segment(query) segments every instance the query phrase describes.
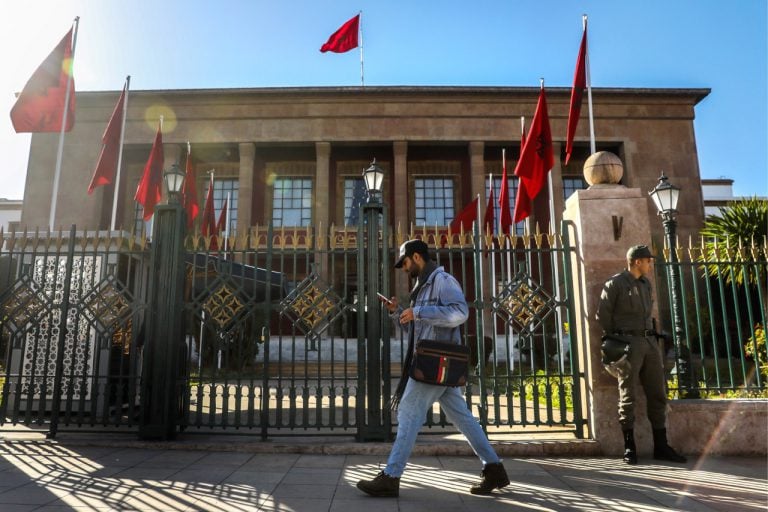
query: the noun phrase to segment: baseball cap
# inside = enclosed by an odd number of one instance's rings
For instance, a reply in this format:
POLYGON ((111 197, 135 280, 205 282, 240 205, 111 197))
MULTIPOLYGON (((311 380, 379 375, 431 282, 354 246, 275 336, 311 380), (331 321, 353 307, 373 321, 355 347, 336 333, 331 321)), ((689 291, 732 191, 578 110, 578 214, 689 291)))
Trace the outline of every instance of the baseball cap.
POLYGON ((643 258, 654 258, 654 257, 647 245, 636 245, 629 248, 626 256, 627 260, 631 260, 643 258))
POLYGON ((397 268, 402 268, 405 257, 411 257, 413 254, 418 253, 425 257, 425 259, 429 259, 429 250, 427 244, 421 240, 416 239, 406 241, 400 246, 398 259, 394 267, 397 268))

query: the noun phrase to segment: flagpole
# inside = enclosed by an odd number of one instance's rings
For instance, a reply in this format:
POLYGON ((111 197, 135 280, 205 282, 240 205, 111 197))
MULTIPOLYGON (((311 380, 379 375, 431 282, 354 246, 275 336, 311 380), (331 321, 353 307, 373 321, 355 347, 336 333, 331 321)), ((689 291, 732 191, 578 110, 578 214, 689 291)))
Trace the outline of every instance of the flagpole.
POLYGON ((121 169, 122 157, 122 153, 124 145, 124 136, 126 120, 130 81, 130 75, 127 75, 125 83, 125 95, 123 104, 122 121, 118 153, 118 158, 115 179, 115 185, 113 195, 113 202, 110 229, 113 232, 116 228, 116 214, 119 195, 121 169))
POLYGON ((50 213, 49 220, 49 232, 52 233, 54 229, 54 222, 57 204, 57 199, 60 179, 64 139, 67 123, 70 97, 70 93, 72 85, 72 75, 76 44, 77 34, 79 23, 79 15, 74 20, 74 27, 72 39, 71 58, 70 60, 65 93, 65 102, 62 117, 62 122, 59 137, 56 164, 55 169, 50 213))
POLYGON ((225 253, 228 249, 228 241, 230 232, 231 212, 231 192, 227 192, 226 203, 227 208, 225 222, 225 232, 224 247, 225 253))
MULTIPOLYGON (((590 63, 588 46, 589 48, 589 42, 587 38, 585 52, 585 68, 588 102, 589 121, 590 129, 590 154, 594 154, 596 151, 593 110, 591 80, 590 63)), ((585 13, 582 17, 583 25, 583 29, 586 33, 587 27, 587 16, 585 13)))
POLYGON ((359 13, 359 38, 360 58, 361 80, 361 86, 364 87, 364 69, 363 46, 363 40, 362 9, 359 13))

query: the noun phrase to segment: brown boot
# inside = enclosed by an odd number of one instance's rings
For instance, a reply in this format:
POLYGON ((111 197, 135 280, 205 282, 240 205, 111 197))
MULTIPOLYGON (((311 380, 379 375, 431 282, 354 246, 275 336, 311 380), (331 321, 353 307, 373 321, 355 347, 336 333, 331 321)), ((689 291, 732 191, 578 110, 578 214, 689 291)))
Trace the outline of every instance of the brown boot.
POLYGON ((668 445, 666 434, 666 429, 653 429, 654 449, 654 459, 668 461, 678 463, 686 463, 687 459, 683 456, 677 453, 673 448, 668 445))
POLYGON ((370 495, 376 497, 399 497, 399 488, 400 478, 392 477, 382 471, 372 480, 360 480, 357 484, 357 488, 370 495))
POLYGON ((472 494, 488 495, 495 489, 500 489, 508 485, 510 481, 503 465, 500 462, 487 464, 482 471, 482 479, 479 483, 472 486, 470 490, 472 494))

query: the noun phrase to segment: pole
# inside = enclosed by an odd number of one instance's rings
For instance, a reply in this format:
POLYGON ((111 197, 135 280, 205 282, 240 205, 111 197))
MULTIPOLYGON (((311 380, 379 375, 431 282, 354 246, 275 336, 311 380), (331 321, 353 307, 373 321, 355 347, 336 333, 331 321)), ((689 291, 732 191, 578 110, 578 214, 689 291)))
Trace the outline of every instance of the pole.
POLYGON ((62 117, 62 122, 59 137, 57 155, 55 169, 50 212, 49 219, 49 233, 53 233, 54 229, 54 222, 57 204, 57 199, 60 179, 64 139, 68 116, 70 93, 72 85, 72 77, 78 27, 79 25, 79 16, 74 18, 74 27, 72 39, 72 48, 71 59, 69 63, 69 69, 65 94, 65 102, 62 117))
POLYGON ((670 252, 668 268, 672 299, 672 313, 674 336, 674 343, 676 355, 676 367, 678 379, 678 391, 681 398, 699 398, 696 380, 693 376, 692 367, 690 363, 691 355, 685 335, 682 320, 683 303, 680 289, 678 260, 676 248, 676 221, 673 211, 664 211, 662 215, 667 244, 670 252))
POLYGON ((559 275, 559 263, 557 255, 559 247, 558 238, 555 228, 555 219, 554 196, 552 174, 551 169, 548 174, 549 212, 550 217, 549 226, 549 230, 553 244, 550 248, 551 256, 550 260, 553 265, 553 273, 555 298, 557 305, 555 312, 557 321, 556 331, 557 335, 560 372, 564 373, 564 356, 562 348, 563 332, 562 309, 560 306, 561 298, 561 291, 559 275))
POLYGON ((359 37, 360 59, 361 81, 361 86, 365 87, 364 86, 364 68, 363 47, 363 40, 362 19, 363 21, 362 14, 362 9, 359 13, 359 37))
MULTIPOLYGON (((596 151, 593 110, 591 80, 590 65, 589 52, 589 42, 587 38, 586 44, 585 59, 585 67, 587 88, 590 134, 590 154, 594 154, 596 151)), ((583 29, 586 34, 587 26, 587 16, 585 13, 582 18, 583 22, 583 29)))
POLYGON ((125 126, 126 122, 128 100, 130 83, 130 75, 126 76, 125 89, 125 95, 123 105, 123 111, 121 131, 119 145, 118 159, 115 180, 115 184, 113 196, 113 202, 110 229, 113 232, 116 228, 116 215, 119 192, 121 171, 122 155, 124 143, 125 126))

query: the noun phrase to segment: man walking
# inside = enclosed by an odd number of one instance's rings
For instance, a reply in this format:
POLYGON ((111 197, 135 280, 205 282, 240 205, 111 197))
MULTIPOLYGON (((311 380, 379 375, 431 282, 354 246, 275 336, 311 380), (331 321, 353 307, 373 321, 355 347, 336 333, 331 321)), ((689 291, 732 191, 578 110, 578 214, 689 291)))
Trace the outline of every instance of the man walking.
POLYGON ((488 494, 509 484, 509 478, 499 458, 493 449, 478 422, 472 415, 459 388, 428 384, 408 378, 416 341, 423 339, 460 342, 459 326, 468 319, 468 307, 459 282, 430 258, 428 247, 423 241, 415 239, 404 242, 399 248, 399 257, 394 268, 401 268, 416 283, 410 295, 410 308, 402 308, 395 297, 388 300, 382 299, 392 319, 399 322, 409 335, 409 346, 402 378, 393 399, 393 406, 397 407, 398 426, 397 435, 385 468, 372 480, 362 480, 357 483, 358 488, 371 496, 382 497, 397 497, 399 493, 399 483, 427 411, 435 401, 439 402, 449 421, 461 431, 483 464, 482 480, 470 489, 471 494, 488 494))
POLYGON ((663 361, 652 319, 652 295, 650 282, 645 276, 651 271, 653 258, 648 246, 638 245, 630 248, 626 254, 627 270, 613 276, 606 282, 601 295, 596 317, 605 335, 618 335, 630 341, 629 353, 626 362, 616 368, 619 392, 619 422, 622 428, 625 448, 623 459, 627 464, 637 464, 637 452, 634 439, 635 407, 638 383, 642 385, 647 400, 647 415, 653 429, 654 459, 682 463, 687 462, 685 458, 668 445, 665 426, 667 402, 663 361))

